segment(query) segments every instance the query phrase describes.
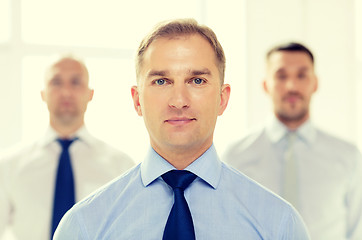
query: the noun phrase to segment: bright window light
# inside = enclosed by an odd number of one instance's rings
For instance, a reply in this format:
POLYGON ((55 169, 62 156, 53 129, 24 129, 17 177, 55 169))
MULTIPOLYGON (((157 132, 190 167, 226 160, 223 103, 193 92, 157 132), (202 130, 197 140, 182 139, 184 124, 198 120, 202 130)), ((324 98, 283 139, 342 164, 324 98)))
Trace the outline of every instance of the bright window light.
POLYGON ((135 48, 134 44, 139 42, 143 35, 148 32, 153 25, 158 22, 169 18, 186 17, 193 17, 197 19, 200 14, 201 8, 200 1, 190 0, 177 1, 159 0, 147 1, 143 0, 127 1, 110 0, 98 1, 79 0, 75 1, 71 0, 56 1, 42 0, 34 0, 30 1, 22 1, 22 30, 24 42, 49 45, 50 44, 66 46, 84 46, 99 47, 124 48, 135 48))
POLYGON ((10 40, 10 0, 0 0, 0 43, 6 42, 10 40))
POLYGON ((40 92, 43 88, 44 84, 44 76, 46 67, 52 59, 50 57, 38 56, 29 56, 23 58, 22 67, 22 107, 23 117, 22 115, 23 142, 27 143, 40 138, 48 125, 48 113, 47 109, 46 104, 42 101, 40 92))

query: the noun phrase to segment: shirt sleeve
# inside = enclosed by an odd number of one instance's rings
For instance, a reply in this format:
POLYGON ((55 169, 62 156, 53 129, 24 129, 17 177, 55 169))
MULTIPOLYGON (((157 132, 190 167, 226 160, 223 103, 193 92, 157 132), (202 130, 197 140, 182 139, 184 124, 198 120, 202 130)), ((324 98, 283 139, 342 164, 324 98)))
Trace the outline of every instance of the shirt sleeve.
POLYGON ((90 239, 82 230, 81 223, 78 219, 76 213, 72 211, 73 208, 67 212, 63 217, 60 222, 54 234, 53 239, 54 240, 67 240, 71 239, 86 240, 90 239))
POLYGON ((284 225, 283 223, 279 231, 281 237, 278 239, 285 240, 309 240, 311 239, 309 233, 305 224, 302 218, 297 211, 292 208, 291 207, 292 210, 285 219, 284 225))
POLYGON ((2 188, 0 187, 0 224, 0 240, 1 238, 1 237, 4 232, 7 225, 9 212, 10 211, 9 204, 7 200, 4 192, 2 188))
POLYGON ((360 152, 356 149, 353 153, 355 154, 351 157, 355 159, 355 163, 352 170, 351 179, 348 191, 346 198, 347 216, 347 239, 354 240, 358 240, 362 239, 362 189, 361 185, 362 181, 362 156, 360 152))
POLYGON ((7 197, 7 192, 5 180, 6 178, 5 174, 6 172, 4 162, 1 158, 0 161, 0 239, 8 224, 10 216, 11 208, 11 207, 8 195, 7 197))

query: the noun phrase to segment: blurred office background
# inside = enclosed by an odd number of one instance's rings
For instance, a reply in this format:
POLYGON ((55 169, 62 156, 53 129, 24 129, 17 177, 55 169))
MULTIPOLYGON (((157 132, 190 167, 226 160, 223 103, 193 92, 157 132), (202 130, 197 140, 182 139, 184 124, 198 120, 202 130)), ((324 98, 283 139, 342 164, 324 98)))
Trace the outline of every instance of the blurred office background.
POLYGON ((29 142, 39 137, 48 125, 48 112, 40 97, 45 68, 54 55, 61 53, 73 53, 83 58, 89 69, 91 86, 95 89, 94 99, 89 105, 86 117, 86 125, 93 134, 129 154, 136 162, 140 162, 145 151, 148 147, 148 137, 142 118, 138 117, 133 108, 130 89, 135 83, 134 62, 134 53, 142 37, 159 21, 172 18, 191 17, 211 27, 216 33, 225 50, 227 61, 226 80, 232 87, 231 97, 228 108, 223 116, 219 118, 215 134, 215 144, 221 154, 230 142, 234 141, 255 127, 260 126, 271 113, 270 101, 264 93, 261 84, 264 72, 264 54, 270 47, 284 41, 299 41, 310 47, 316 58, 316 69, 320 82, 319 89, 312 101, 312 119, 319 127, 358 145, 362 150, 362 0, 356 0, 190 0, 129 0, 0 0, 0 151, 19 144, 29 142))

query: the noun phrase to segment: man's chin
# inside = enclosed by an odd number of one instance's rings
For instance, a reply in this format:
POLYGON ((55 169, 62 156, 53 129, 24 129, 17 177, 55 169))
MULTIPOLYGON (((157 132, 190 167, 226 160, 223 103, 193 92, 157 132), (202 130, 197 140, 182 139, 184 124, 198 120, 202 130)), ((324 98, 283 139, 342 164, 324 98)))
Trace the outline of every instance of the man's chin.
POLYGON ((176 136, 178 137, 173 137, 167 141, 169 146, 175 149, 186 149, 191 148, 194 144, 195 140, 191 137, 184 137, 176 136))
POLYGON ((72 125, 78 117, 77 115, 71 114, 64 114, 60 116, 58 116, 59 123, 60 122, 64 125, 72 125))
POLYGON ((278 118, 284 122, 297 122, 302 120, 306 117, 307 113, 305 112, 300 112, 296 113, 280 113, 278 114, 278 118))

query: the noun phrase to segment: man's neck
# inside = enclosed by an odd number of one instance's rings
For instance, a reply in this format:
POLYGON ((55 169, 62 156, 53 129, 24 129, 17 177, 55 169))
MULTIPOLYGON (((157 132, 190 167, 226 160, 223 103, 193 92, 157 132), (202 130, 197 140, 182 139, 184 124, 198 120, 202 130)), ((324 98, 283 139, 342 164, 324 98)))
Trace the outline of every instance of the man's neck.
POLYGON ((196 148, 192 149, 186 148, 179 147, 181 148, 174 148, 165 150, 164 148, 162 149, 158 147, 153 144, 151 144, 154 150, 162 157, 177 169, 179 170, 183 170, 184 169, 197 159, 209 149, 211 145, 208 145, 204 147, 196 148))
POLYGON ((51 122, 50 123, 51 127, 58 133, 60 138, 69 138, 73 136, 84 124, 85 123, 77 124, 67 125, 55 124, 51 122))

